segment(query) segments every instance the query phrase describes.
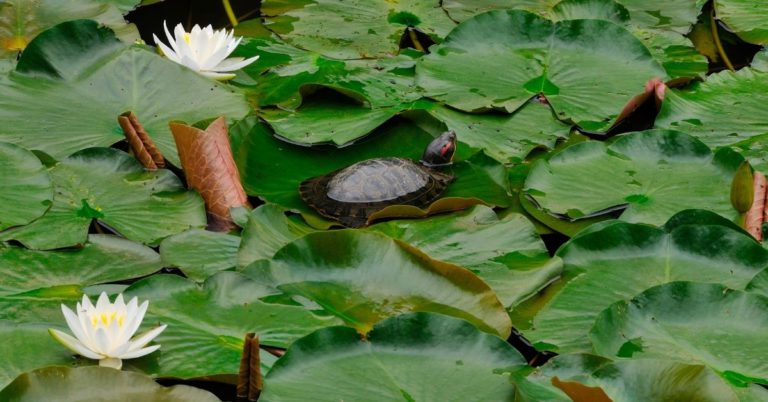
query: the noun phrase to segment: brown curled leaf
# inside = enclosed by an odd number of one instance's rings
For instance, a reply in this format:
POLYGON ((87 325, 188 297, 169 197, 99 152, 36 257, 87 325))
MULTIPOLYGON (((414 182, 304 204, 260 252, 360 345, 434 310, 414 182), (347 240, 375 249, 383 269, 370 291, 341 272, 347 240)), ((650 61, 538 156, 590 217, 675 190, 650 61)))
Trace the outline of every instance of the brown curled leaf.
POLYGON ((766 177, 762 173, 755 171, 753 177, 753 182, 754 194, 751 208, 746 212, 745 223, 746 230, 759 241, 762 241, 762 224, 768 212, 765 211, 766 193, 766 177))
POLYGON ((215 231, 227 231, 235 227, 230 214, 230 208, 236 207, 249 206, 246 194, 241 183, 240 176, 233 159, 229 141, 227 124, 223 117, 219 117, 204 130, 188 125, 180 123, 170 123, 170 128, 174 137, 188 186, 200 193, 205 202, 208 216, 208 229, 215 231))
POLYGON ((666 92, 666 84, 659 78, 653 78, 646 82, 644 92, 631 98, 619 114, 614 123, 605 133, 597 133, 584 130, 580 130, 584 135, 602 138, 628 132, 648 130, 654 126, 655 119, 659 112, 666 92))
POLYGON ((241 359, 239 369, 238 380, 236 388, 236 396, 239 398, 247 398, 250 381, 250 363, 252 350, 250 341, 255 337, 255 333, 247 333, 245 336, 241 359))
POLYGON ((146 168, 150 170, 154 170, 165 167, 165 162, 164 158, 139 121, 136 115, 132 112, 127 112, 117 117, 118 121, 129 144, 131 150, 139 162, 146 168))

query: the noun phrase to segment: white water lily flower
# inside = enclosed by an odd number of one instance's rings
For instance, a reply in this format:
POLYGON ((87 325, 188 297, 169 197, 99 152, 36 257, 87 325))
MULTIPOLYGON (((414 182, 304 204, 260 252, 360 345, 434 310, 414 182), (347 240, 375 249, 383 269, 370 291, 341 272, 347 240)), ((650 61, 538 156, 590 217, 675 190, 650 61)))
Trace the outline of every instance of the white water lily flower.
POLYGON ((177 24, 172 36, 164 21, 164 28, 170 47, 167 46, 154 35, 154 40, 168 59, 185 66, 206 76, 219 80, 227 80, 235 77, 234 71, 238 70, 256 61, 259 56, 249 58, 235 57, 226 59, 235 49, 243 38, 234 38, 233 31, 228 32, 226 29, 214 30, 210 24, 205 29, 196 24, 190 32, 186 32, 181 24, 177 24))
POLYGON ((85 294, 81 303, 77 303, 76 314, 66 306, 61 305, 62 312, 74 337, 54 329, 49 329, 50 334, 58 341, 71 350, 85 357, 99 360, 99 365, 118 369, 122 368, 122 360, 140 357, 153 352, 158 349, 161 345, 145 346, 165 329, 166 325, 159 326, 132 340, 130 339, 138 329, 145 315, 148 305, 148 301, 144 301, 139 307, 136 296, 126 305, 122 294, 117 296, 114 303, 110 302, 107 294, 102 292, 95 306, 85 294))

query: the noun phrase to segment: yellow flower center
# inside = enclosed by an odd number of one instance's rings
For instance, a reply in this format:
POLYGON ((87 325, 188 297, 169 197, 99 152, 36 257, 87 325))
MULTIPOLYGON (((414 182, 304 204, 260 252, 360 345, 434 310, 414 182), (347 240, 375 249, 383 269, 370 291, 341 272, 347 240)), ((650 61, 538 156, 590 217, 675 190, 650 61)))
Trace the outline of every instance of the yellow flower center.
POLYGON ((188 44, 190 43, 190 33, 186 33, 186 31, 183 36, 183 40, 188 44))
POLYGON ((116 320, 119 327, 123 326, 125 319, 125 315, 123 314, 118 315, 118 312, 113 312, 109 313, 102 313, 95 315, 91 316, 91 322, 93 327, 96 328, 100 326, 109 327, 112 322, 116 320))

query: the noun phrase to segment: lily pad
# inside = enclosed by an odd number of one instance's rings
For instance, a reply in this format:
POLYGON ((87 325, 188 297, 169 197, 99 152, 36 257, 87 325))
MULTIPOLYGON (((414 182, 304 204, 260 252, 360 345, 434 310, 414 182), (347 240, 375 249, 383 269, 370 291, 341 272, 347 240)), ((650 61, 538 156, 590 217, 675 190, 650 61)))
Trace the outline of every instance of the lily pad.
POLYGON ((286 210, 273 204, 265 204, 255 209, 249 214, 247 224, 243 227, 242 240, 237 257, 237 267, 244 267, 259 259, 271 259, 279 249, 297 239, 317 230, 308 225, 297 216, 286 216, 286 210))
POLYGON ((498 109, 511 113, 536 94, 544 94, 560 119, 572 121, 589 130, 607 128, 619 111, 617 107, 639 92, 648 79, 667 76, 640 41, 623 28, 607 21, 593 20, 572 20, 555 23, 524 11, 491 11, 476 16, 462 23, 437 47, 417 64, 417 83, 425 89, 427 95, 456 108, 467 111, 498 109), (498 75, 498 65, 517 66, 498 75), (595 68, 585 69, 582 65, 590 65, 595 68))
POLYGON ((709 366, 731 381, 768 383, 768 346, 761 339, 768 321, 768 298, 730 289, 718 284, 706 284, 687 282, 672 282, 648 289, 631 300, 618 302, 598 315, 590 335, 596 353, 609 357, 659 358, 685 362, 696 362, 709 366))
MULTIPOLYGON (((265 286, 237 273, 231 272, 221 272, 212 276, 201 285, 175 275, 155 275, 133 284, 125 292, 126 297, 136 296, 140 299, 150 301, 145 324, 151 326, 161 323, 169 325, 154 341, 162 346, 160 351, 129 363, 148 374, 165 377, 192 378, 216 375, 234 375, 238 373, 244 338, 247 333, 254 332, 260 337, 260 344, 285 348, 295 340, 320 328, 340 324, 340 320, 330 317, 318 317, 301 307, 265 303, 257 299, 271 293, 265 286)), ((276 360, 266 352, 262 352, 263 361, 270 363, 276 360)))
POLYGON ((127 111, 133 111, 166 158, 178 166, 178 157, 168 124, 171 119, 194 122, 224 114, 230 121, 243 117, 249 110, 244 96, 171 61, 166 60, 142 47, 115 46, 115 38, 92 21, 79 20, 64 23, 49 35, 42 35, 32 42, 19 61, 24 68, 0 83, 0 140, 19 144, 30 149, 41 150, 56 158, 61 158, 87 147, 108 146, 124 139, 116 116, 127 111), (58 49, 90 49, 86 52, 75 52, 60 60, 58 49))
POLYGON ((438 400, 445 401, 473 400, 498 401, 514 399, 515 389, 509 382, 509 373, 526 366, 522 356, 512 347, 501 339, 479 331, 467 322, 435 314, 415 313, 390 318, 377 324, 363 340, 353 329, 342 327, 325 328, 297 341, 275 365, 265 379, 265 389, 259 400, 266 402, 359 400, 361 394, 370 402, 401 400, 412 401, 438 400))
POLYGON ((33 371, 22 375, 1 392, 0 396, 3 400, 21 402, 35 402, 50 399, 53 394, 59 402, 109 402, 119 400, 139 400, 145 402, 217 402, 221 400, 204 390, 184 385, 178 385, 166 388, 158 384, 145 375, 103 367, 83 367, 79 368, 57 367, 50 367, 33 371))
POLYGON ((188 278, 200 282, 219 271, 236 267, 237 253, 240 246, 241 237, 224 233, 211 232, 200 229, 192 229, 187 231, 171 236, 162 241, 160 245, 160 254, 165 265, 179 267, 188 278))
POLYGON ((197 193, 186 191, 176 176, 168 170, 147 171, 134 159, 124 152, 107 148, 92 148, 73 154, 50 169, 55 191, 53 204, 46 214, 29 225, 8 230, 0 234, 0 239, 19 241, 30 248, 41 249, 52 249, 83 244, 87 237, 89 226, 94 219, 106 225, 129 239, 147 244, 156 244, 165 237, 191 228, 204 226, 206 222, 203 202, 197 193))
POLYGON ((435 312, 466 319, 485 331, 507 337, 512 329, 505 309, 490 288, 476 276, 464 268, 435 260, 415 248, 377 233, 348 230, 310 233, 289 244, 276 253, 272 261, 261 263, 255 263, 245 269, 246 274, 282 293, 284 301, 302 302, 309 308, 319 310, 339 317, 362 334, 367 333, 380 320, 405 312, 435 312))
MULTIPOLYGON (((564 285, 554 297, 534 318, 534 328, 524 333, 542 349, 556 350, 562 353, 592 351, 587 335, 597 315, 613 303, 631 298, 648 288, 675 281, 692 281, 721 284, 733 289, 744 289, 756 274, 768 266, 768 252, 742 230, 733 228, 733 224, 713 214, 699 214, 698 221, 673 218, 665 227, 657 228, 645 225, 614 221, 596 224, 585 230, 561 247, 557 254, 564 262, 564 285)), ((677 217, 696 213, 687 211, 677 217)))
POLYGON ((610 146, 599 142, 584 142, 570 146, 547 160, 539 160, 532 168, 525 182, 524 190, 545 212, 567 220, 575 220, 626 207, 620 218, 627 221, 661 225, 677 211, 695 208, 704 208, 728 217, 735 217, 737 213, 730 202, 731 183, 741 157, 731 152, 712 153, 707 146, 696 139, 683 133, 670 131, 647 131, 633 133, 618 137, 610 146))
POLYGON ((414 27, 437 41, 443 37, 456 25, 440 7, 440 0, 402 0, 395 2, 384 0, 315 0, 311 2, 294 2, 288 7, 284 7, 284 2, 280 1, 265 0, 262 4, 262 13, 266 15, 267 27, 298 47, 317 52, 329 57, 341 59, 374 58, 396 54, 399 49, 400 40, 408 27, 414 27))
MULTIPOLYGON (((305 216, 318 216, 300 198, 298 188, 301 182, 311 177, 325 174, 368 158, 395 156, 418 160, 427 144, 432 140, 432 136, 412 124, 396 120, 377 130, 368 140, 340 149, 330 149, 323 152, 289 144, 274 138, 268 128, 254 118, 249 118, 236 125, 230 130, 235 158, 247 193, 259 197, 288 209, 300 211, 305 216)), ((502 165, 481 153, 462 161, 458 161, 450 168, 458 180, 450 184, 443 197, 477 198, 490 205, 506 207, 512 202, 507 191, 506 174, 502 165)))
POLYGON ((84 287, 96 284, 126 280, 151 274, 163 267, 158 254, 148 247, 123 239, 107 235, 89 235, 87 243, 79 249, 56 251, 35 251, 13 246, 0 247, 0 264, 3 268, 4 279, 0 285, 0 295, 16 294, 37 289, 68 285, 75 285, 84 287))
POLYGON ((763 4, 758 3, 748 0, 715 0, 715 5, 717 17, 723 21, 726 25, 742 39, 747 42, 759 45, 763 45, 768 44, 768 15, 768 11, 763 4))
POLYGON ((486 282, 497 294, 504 305, 510 307, 529 297, 541 289, 559 275, 562 264, 558 257, 551 261, 544 244, 536 233, 532 224, 523 215, 511 214, 500 220, 492 209, 484 206, 476 206, 468 210, 454 214, 437 216, 427 220, 409 220, 391 221, 374 225, 369 228, 417 248, 433 258, 462 266, 471 270, 486 282))
POLYGON ((0 176, 4 178, 0 184, 0 205, 4 205, 0 213, 0 230, 14 226, 27 224, 44 214, 50 206, 53 196, 53 188, 50 177, 43 165, 33 153, 16 145, 0 142, 0 176))

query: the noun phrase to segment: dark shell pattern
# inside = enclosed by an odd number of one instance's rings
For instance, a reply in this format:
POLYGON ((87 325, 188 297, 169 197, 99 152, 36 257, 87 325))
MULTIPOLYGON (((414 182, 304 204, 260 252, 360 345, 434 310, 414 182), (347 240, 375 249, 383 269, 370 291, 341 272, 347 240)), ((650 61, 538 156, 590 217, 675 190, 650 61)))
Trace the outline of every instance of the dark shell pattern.
POLYGON ((306 180, 300 184, 300 193, 303 200, 325 217, 338 221, 347 227, 360 227, 366 225, 369 215, 390 205, 405 205, 426 206, 438 197, 452 180, 452 176, 424 166, 408 159, 392 157, 365 160, 331 173, 306 180))

